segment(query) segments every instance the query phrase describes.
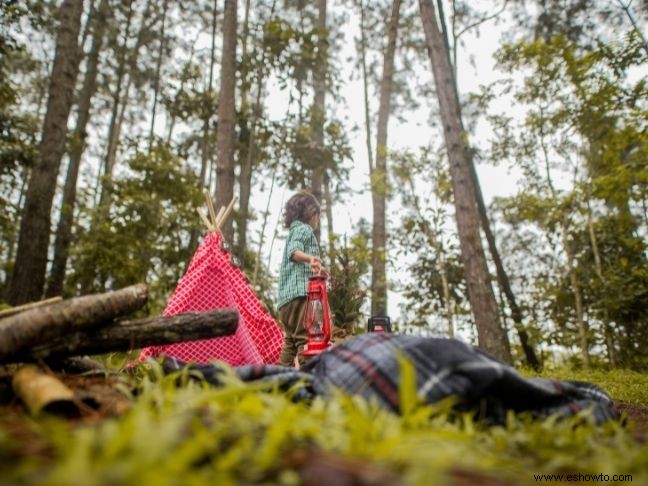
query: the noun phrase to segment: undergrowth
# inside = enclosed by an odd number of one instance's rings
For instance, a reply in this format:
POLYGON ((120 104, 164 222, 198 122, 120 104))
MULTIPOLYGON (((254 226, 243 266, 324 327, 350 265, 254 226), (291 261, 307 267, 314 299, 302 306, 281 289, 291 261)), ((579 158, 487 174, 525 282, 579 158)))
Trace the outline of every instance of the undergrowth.
MULTIPOLYGON (((324 452, 389 472, 407 484, 445 484, 460 470, 513 484, 534 483, 533 475, 551 473, 611 474, 632 474, 632 482, 648 481, 648 444, 637 443, 631 432, 617 422, 594 426, 585 413, 570 419, 551 418, 541 421, 510 414, 504 426, 491 427, 475 421, 470 414, 453 412, 449 401, 432 407, 410 403, 401 417, 355 397, 340 395, 316 399, 311 403, 294 403, 288 394, 259 384, 244 384, 233 375, 226 377, 226 385, 217 389, 183 371, 166 377, 159 368, 140 366, 122 389, 127 394, 136 389, 131 408, 119 418, 106 419, 93 424, 74 423, 51 417, 27 419, 32 433, 47 446, 32 457, 22 456, 10 434, 0 428, 0 484, 84 485, 107 484, 149 485, 256 484, 299 484, 301 462, 295 459, 297 453, 324 452)), ((643 400, 645 391, 623 386, 626 378, 642 384, 647 377, 619 372, 585 377, 606 386, 619 381, 619 389, 608 387, 612 394, 621 393, 626 400, 643 400)), ((401 399, 414 396, 401 392, 401 399)), ((573 374, 564 378, 582 378, 573 374)))
MULTIPOLYGON (((615 399, 638 405, 644 405, 648 406, 648 374, 643 374, 635 371, 622 369, 606 370, 597 369, 585 370, 576 370, 568 368, 557 368, 543 371, 539 376, 563 380, 587 381, 598 385, 607 391, 609 395, 615 399)), ((527 370, 523 370, 524 374, 530 376, 537 376, 534 372, 527 370)))

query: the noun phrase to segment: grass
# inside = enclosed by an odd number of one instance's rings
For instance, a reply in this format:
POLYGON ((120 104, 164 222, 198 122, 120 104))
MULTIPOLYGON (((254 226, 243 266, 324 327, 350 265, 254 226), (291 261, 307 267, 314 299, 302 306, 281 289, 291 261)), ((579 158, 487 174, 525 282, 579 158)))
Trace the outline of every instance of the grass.
MULTIPOLYGON (((84 485, 123 484, 149 485, 236 484, 297 484, 310 474, 342 474, 355 479, 390 484, 399 479, 406 484, 454 484, 460 477, 480 484, 490 479, 510 484, 534 483, 533 474, 570 473, 593 474, 632 474, 632 482, 648 481, 648 443, 638 443, 631 431, 615 422, 598 427, 589 422, 586 414, 566 420, 533 421, 523 416, 509 415, 505 426, 491 427, 475 422, 470 415, 453 413, 448 402, 429 407, 414 404, 400 417, 355 397, 340 395, 317 399, 311 404, 291 402, 289 394, 256 384, 244 384, 232 375, 223 388, 214 388, 201 381, 190 380, 186 372, 164 377, 158 368, 140 369, 127 385, 136 387, 137 393, 129 410, 120 416, 84 424, 51 417, 23 418, 31 446, 39 452, 27 457, 24 443, 17 442, 11 432, 0 424, 0 484, 84 485)), ((626 371, 581 373, 559 370, 550 376, 566 379, 586 379, 606 387, 615 398, 646 405, 646 376, 626 371)))
MULTIPOLYGON (((537 376, 549 377, 561 380, 566 380, 587 381, 598 385, 607 391, 614 399, 637 405, 644 405, 648 406, 648 375, 629 370, 624 370, 620 369, 607 371, 599 369, 586 370, 575 370, 567 368, 560 368, 552 370, 547 370, 537 376)), ((536 374, 527 370, 523 370, 523 373, 529 376, 536 376, 536 374)))

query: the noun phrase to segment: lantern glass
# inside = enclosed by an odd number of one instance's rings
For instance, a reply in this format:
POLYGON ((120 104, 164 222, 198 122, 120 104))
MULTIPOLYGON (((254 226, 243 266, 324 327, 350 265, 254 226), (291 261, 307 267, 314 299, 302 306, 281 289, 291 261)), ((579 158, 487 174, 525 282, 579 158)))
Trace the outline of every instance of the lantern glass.
POLYGON ((325 339, 324 330, 323 305, 321 300, 308 300, 307 314, 305 322, 309 337, 313 340, 320 341, 325 339))

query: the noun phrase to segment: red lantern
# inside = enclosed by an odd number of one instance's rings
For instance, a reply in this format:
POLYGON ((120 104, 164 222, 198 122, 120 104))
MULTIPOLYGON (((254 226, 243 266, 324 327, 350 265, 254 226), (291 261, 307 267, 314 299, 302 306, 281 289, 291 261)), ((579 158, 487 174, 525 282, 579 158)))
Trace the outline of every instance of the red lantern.
POLYGON ((320 274, 309 277, 306 308, 304 320, 304 326, 307 332, 308 340, 303 352, 301 354, 307 357, 315 356, 330 347, 331 343, 331 330, 330 311, 328 301, 326 285, 326 277, 320 274))

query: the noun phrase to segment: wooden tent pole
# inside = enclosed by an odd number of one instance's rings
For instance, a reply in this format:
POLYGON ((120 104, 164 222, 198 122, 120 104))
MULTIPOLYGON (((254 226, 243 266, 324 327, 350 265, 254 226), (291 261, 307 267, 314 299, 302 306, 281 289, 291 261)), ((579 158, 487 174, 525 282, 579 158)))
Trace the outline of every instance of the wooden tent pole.
POLYGON ((229 216, 232 210, 234 205, 238 199, 235 195, 225 210, 220 219, 217 220, 216 225, 217 230, 220 230, 220 228, 225 221, 229 216))
POLYGON ((200 208, 196 208, 200 218, 203 223, 206 227, 208 232, 216 231, 215 230, 215 229, 207 217, 204 213, 200 208))
POLYGON ((213 226, 217 228, 217 224, 216 213, 214 208, 213 203, 208 190, 205 190, 204 193, 206 200, 211 220, 213 226))

